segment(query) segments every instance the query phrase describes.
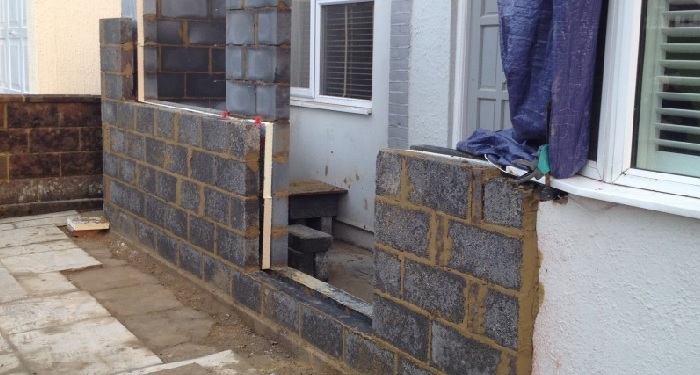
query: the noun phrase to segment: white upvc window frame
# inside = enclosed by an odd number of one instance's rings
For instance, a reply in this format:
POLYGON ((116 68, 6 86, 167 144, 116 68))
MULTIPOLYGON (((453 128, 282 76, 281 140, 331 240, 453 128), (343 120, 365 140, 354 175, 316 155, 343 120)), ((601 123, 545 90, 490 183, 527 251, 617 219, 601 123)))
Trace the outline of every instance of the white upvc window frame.
MULTIPOLYGON (((601 103, 597 155, 596 161, 589 160, 579 174, 571 178, 559 180, 552 178, 552 186, 574 195, 688 217, 700 218, 700 179, 678 175, 641 170, 632 167, 632 156, 635 127, 635 103, 638 81, 638 69, 642 69, 640 55, 642 0, 611 0, 609 4, 605 42, 604 73, 601 103)), ((455 85, 452 136, 452 145, 467 137, 463 102, 466 95, 466 60, 469 54, 468 38, 470 18, 468 0, 460 0, 458 4, 457 47, 455 62, 455 78, 463 84, 455 85)), ((506 172, 522 175, 523 171, 508 167, 506 172)), ((544 183, 544 178, 539 181, 544 183)))
MULTIPOLYGON (((364 2, 370 2, 374 3, 374 0, 310 0, 310 16, 311 20, 310 51, 309 61, 310 65, 309 84, 309 88, 297 87, 291 87, 291 104, 294 106, 334 110, 352 113, 370 115, 372 108, 372 100, 363 100, 330 96, 320 94, 321 90, 320 84, 321 80, 321 53, 322 7, 328 5, 350 4, 364 2)), ((374 92, 374 84, 372 98, 376 96, 374 92)))
POLYGON ((667 173, 654 172, 633 168, 632 157, 635 127, 634 115, 635 99, 638 88, 637 71, 643 67, 640 58, 640 51, 642 12, 642 2, 638 0, 616 0, 610 2, 605 51, 605 61, 597 159, 596 163, 592 161, 582 170, 581 175, 612 184, 661 192, 670 194, 700 198, 700 179, 667 173))

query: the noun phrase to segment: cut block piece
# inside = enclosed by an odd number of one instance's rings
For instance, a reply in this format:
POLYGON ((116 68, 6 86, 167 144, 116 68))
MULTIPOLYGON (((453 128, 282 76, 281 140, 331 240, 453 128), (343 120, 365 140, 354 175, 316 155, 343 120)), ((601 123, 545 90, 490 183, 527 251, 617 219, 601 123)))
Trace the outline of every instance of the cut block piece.
POLYGON ((296 224, 288 226, 289 234, 289 246, 295 250, 302 253, 316 253, 328 251, 333 241, 333 237, 328 234, 308 227, 303 225, 296 224))

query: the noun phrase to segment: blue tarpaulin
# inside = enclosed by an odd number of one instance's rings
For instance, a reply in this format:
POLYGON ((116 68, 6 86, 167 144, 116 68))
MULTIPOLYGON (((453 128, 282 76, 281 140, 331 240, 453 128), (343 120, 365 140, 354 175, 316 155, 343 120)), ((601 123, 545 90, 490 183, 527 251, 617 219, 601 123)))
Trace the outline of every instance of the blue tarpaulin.
POLYGON ((459 143, 457 149, 474 154, 487 155, 489 159, 500 165, 514 165, 513 161, 519 159, 531 160, 541 144, 550 144, 549 158, 552 175, 557 178, 568 178, 578 172, 586 163, 588 154, 591 105, 601 7, 603 0, 499 0, 501 50, 504 72, 507 80, 512 129, 497 131, 478 130, 468 139, 459 143), (546 121, 550 107, 549 127, 546 121))

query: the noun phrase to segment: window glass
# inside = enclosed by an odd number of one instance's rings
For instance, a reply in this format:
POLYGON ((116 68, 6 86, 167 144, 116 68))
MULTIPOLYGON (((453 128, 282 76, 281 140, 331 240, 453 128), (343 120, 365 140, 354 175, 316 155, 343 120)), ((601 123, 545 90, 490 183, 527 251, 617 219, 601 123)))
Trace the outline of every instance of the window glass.
POLYGON ((644 39, 642 49, 643 67, 640 75, 639 118, 637 125, 637 149, 635 167, 655 171, 700 177, 700 5, 697 1, 679 0, 651 0, 647 2, 644 39))
POLYGON ((294 0, 292 8, 291 43, 291 86, 305 88, 309 88, 310 82, 310 53, 311 31, 311 18, 310 14, 311 0, 294 0))
POLYGON ((326 5, 322 7, 321 77, 320 94, 330 96, 366 100, 371 100, 372 96, 373 1, 346 4, 326 5))

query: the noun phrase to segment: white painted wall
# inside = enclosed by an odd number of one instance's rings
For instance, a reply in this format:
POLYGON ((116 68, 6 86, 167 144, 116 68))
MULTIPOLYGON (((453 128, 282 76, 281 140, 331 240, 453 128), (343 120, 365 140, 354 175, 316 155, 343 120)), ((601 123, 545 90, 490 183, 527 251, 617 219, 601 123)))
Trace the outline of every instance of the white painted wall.
POLYGON ((414 1, 411 24, 411 58, 409 78, 409 145, 420 144, 428 144, 449 147, 451 87, 450 83, 452 70, 452 46, 451 42, 453 9, 450 1, 414 1))
POLYGON ((121 0, 63 0, 59 1, 37 0, 27 0, 28 9, 29 79, 30 93, 35 94, 100 94, 99 18, 115 18, 121 16, 121 0))
POLYGON ((327 110, 292 107, 291 112, 290 168, 291 178, 304 179, 315 179, 348 189, 349 193, 341 200, 337 220, 364 230, 374 231, 374 206, 376 167, 376 160, 379 150, 387 147, 388 137, 389 50, 391 1, 375 1, 373 63, 373 99, 371 115, 360 115, 327 110))
POLYGON ((540 280, 544 287, 544 300, 536 320, 534 343, 534 374, 545 375, 568 374, 616 374, 683 375, 700 374, 700 250, 700 220, 686 218, 571 196, 567 205, 546 203, 539 206, 537 229, 542 257, 540 280))

